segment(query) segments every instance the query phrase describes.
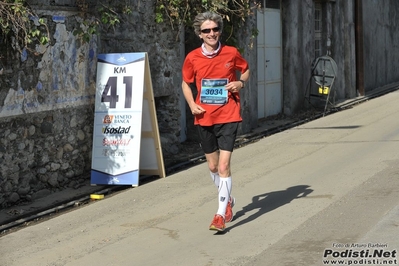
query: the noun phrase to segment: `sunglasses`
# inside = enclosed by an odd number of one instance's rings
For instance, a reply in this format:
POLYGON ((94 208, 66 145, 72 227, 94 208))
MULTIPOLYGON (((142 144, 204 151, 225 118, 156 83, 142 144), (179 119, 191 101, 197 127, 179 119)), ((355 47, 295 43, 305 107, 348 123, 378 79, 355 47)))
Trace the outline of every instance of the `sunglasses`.
POLYGON ((208 34, 209 33, 212 31, 216 33, 217 32, 219 32, 220 28, 218 27, 217 27, 210 29, 211 28, 206 29, 202 29, 201 32, 204 33, 208 34))

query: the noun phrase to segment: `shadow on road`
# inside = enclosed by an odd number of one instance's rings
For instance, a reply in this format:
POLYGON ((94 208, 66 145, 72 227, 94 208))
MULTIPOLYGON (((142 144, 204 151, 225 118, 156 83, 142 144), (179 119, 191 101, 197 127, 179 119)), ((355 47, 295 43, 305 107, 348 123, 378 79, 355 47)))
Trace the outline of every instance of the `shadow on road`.
POLYGON ((292 200, 297 199, 305 197, 314 191, 308 187, 311 187, 307 185, 299 185, 297 186, 290 187, 285 190, 271 192, 255 196, 252 198, 252 202, 245 206, 239 211, 234 215, 234 220, 240 219, 242 217, 246 215, 246 213, 258 209, 257 212, 243 219, 231 226, 228 226, 224 232, 228 232, 234 228, 242 225, 256 219, 262 215, 269 212, 274 210, 282 206, 291 202, 292 200))

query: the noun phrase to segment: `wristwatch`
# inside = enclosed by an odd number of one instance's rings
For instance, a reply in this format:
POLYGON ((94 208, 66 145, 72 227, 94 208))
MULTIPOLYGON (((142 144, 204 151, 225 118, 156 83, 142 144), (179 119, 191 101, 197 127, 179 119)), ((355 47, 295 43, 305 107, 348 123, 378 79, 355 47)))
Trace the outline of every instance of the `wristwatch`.
POLYGON ((239 81, 242 83, 242 88, 246 87, 245 86, 245 81, 244 81, 240 79, 239 81))

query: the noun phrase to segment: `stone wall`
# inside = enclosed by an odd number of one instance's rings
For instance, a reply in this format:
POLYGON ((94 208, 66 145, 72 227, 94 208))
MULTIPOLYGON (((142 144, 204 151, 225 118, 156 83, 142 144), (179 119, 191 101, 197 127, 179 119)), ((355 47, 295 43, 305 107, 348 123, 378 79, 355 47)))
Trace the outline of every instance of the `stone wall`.
POLYGON ((98 53, 113 53, 148 52, 153 88, 156 105, 158 122, 164 154, 168 156, 174 155, 178 152, 176 144, 180 142, 181 126, 180 120, 181 114, 180 106, 181 80, 181 70, 182 60, 179 50, 183 44, 177 29, 173 29, 169 23, 159 24, 155 23, 155 13, 150 11, 154 10, 154 1, 138 1, 132 4, 132 14, 123 16, 122 23, 113 29, 105 30, 101 31, 98 53))
POLYGON ((3 70, 0 76, 0 159, 0 206, 4 207, 39 198, 62 190, 67 187, 76 187, 89 184, 90 178, 92 143, 92 132, 94 117, 94 99, 96 88, 96 58, 99 53, 111 53, 148 52, 159 126, 164 157, 171 156, 178 153, 177 145, 180 140, 181 125, 180 94, 181 75, 180 68, 182 59, 178 51, 180 42, 176 37, 176 31, 170 29, 169 25, 156 24, 153 12, 153 1, 135 1, 132 7, 133 13, 125 16, 119 26, 107 30, 103 29, 99 35, 94 35, 87 43, 73 34, 76 29, 85 29, 84 20, 93 21, 93 18, 82 16, 74 1, 30 1, 38 15, 45 18, 49 27, 51 40, 48 46, 35 46, 36 55, 25 51, 21 54, 17 53, 8 46, 0 52, 5 59, 1 61, 3 70))
POLYGON ((29 115, 1 118, 0 124, 0 206, 4 207, 24 201, 30 201, 67 188, 75 188, 87 184, 89 178, 88 174, 91 166, 91 151, 93 110, 85 106, 70 108, 41 112, 29 115))
POLYGON ((9 48, 11 45, 3 46, 2 55, 4 59, 2 63, 3 70, 0 79, 0 161, 0 206, 5 207, 25 201, 33 200, 61 190, 67 187, 77 187, 90 181, 88 174, 91 166, 91 151, 93 120, 94 115, 93 108, 95 90, 97 42, 95 35, 88 43, 79 41, 73 34, 73 30, 81 25, 82 20, 75 11, 63 10, 59 12, 41 10, 37 12, 48 21, 51 40, 47 46, 36 45, 34 54, 25 50, 21 54, 9 48))

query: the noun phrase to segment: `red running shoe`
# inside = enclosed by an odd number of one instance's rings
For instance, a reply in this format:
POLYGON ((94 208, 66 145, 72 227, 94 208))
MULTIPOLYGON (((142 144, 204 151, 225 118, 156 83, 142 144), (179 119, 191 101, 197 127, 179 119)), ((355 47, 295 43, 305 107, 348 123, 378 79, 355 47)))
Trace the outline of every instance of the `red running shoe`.
POLYGON ((216 214, 214 217, 212 222, 209 228, 209 230, 213 230, 221 232, 223 232, 225 228, 225 218, 224 220, 223 216, 216 214))
POLYGON ((235 203, 235 199, 234 197, 230 197, 228 204, 226 208, 225 217, 225 222, 227 223, 232 221, 233 219, 233 213, 232 208, 234 207, 235 203))

